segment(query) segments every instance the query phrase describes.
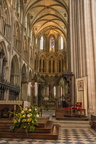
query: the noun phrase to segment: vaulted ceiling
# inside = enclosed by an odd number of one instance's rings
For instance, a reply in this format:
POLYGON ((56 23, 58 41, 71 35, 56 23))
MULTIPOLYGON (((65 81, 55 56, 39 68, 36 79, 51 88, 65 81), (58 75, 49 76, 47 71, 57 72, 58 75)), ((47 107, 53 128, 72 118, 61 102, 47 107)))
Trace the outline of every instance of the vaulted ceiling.
POLYGON ((67 32, 69 20, 67 19, 69 19, 68 15, 69 11, 68 0, 25 0, 25 17, 28 13, 30 16, 30 25, 32 29, 33 30, 34 30, 35 35, 39 35, 41 33, 58 33, 62 35, 66 38, 67 36, 67 32))

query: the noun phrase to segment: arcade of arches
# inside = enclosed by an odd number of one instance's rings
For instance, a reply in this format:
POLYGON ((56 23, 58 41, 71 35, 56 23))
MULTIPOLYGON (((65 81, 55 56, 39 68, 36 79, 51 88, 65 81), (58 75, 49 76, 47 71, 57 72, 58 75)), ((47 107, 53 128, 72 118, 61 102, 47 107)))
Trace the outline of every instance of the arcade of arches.
POLYGON ((86 115, 89 115, 93 113, 96 114, 96 39, 96 15, 95 17, 96 10, 95 8, 96 4, 95 0, 43 0, 0 0, 0 100, 8 101, 9 100, 21 100, 30 102, 33 105, 43 106, 46 101, 50 110, 56 107, 55 102, 58 102, 59 107, 63 107, 62 102, 65 101, 69 105, 74 104, 78 101, 82 101, 83 106, 86 110, 86 115))

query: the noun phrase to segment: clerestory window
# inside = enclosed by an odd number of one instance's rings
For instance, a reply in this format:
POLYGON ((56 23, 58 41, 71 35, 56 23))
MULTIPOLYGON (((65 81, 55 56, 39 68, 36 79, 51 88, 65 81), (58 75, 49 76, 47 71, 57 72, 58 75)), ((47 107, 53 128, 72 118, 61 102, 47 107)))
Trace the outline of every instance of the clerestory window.
POLYGON ((54 36, 51 36, 50 39, 50 51, 54 51, 55 49, 55 40, 54 36))
POLYGON ((62 50, 64 46, 63 41, 63 37, 61 35, 60 40, 60 49, 62 50))
POLYGON ((40 50, 43 50, 43 36, 41 36, 40 41, 40 50))

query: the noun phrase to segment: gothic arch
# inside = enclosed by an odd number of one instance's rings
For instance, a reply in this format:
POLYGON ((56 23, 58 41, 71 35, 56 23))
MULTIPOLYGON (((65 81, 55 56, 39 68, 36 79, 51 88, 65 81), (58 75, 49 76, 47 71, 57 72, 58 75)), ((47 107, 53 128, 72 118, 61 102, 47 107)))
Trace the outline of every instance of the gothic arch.
POLYGON ((46 63, 46 57, 45 53, 41 53, 38 60, 39 60, 39 71, 42 72, 46 71, 45 67, 46 63))
POLYGON ((32 80, 32 71, 30 69, 29 74, 29 82, 33 81, 32 80))
POLYGON ((14 47, 20 54, 21 50, 21 43, 20 34, 20 30, 19 23, 16 21, 15 20, 14 27, 14 35, 13 33, 14 41, 14 47))
POLYGON ((0 51, 3 50, 4 52, 4 54, 8 61, 8 52, 6 48, 5 42, 4 41, 0 41, 0 51))
POLYGON ((24 36, 24 44, 23 49, 26 53, 28 51, 28 47, 27 38, 28 37, 24 36))
POLYGON ((20 37, 20 30, 19 23, 16 21, 15 20, 14 27, 14 35, 19 41, 20 37))
POLYGON ((49 53, 50 51, 55 52, 56 50, 56 46, 55 48, 56 44, 56 39, 54 34, 50 34, 49 37, 49 53))
POLYGON ((20 72, 19 63, 18 59, 16 55, 14 55, 11 62, 11 71, 10 78, 10 82, 17 85, 20 85, 20 72))
POLYGON ((41 53, 39 56, 39 60, 46 60, 46 54, 45 53, 41 53))
POLYGON ((21 76, 22 74, 22 80, 21 78, 22 83, 27 82, 27 73, 26 66, 27 65, 23 64, 22 68, 21 72, 22 70, 21 76))
POLYGON ((7 0, 4 0, 2 4, 2 9, 3 7, 2 11, 2 15, 3 13, 4 21, 7 23, 5 24, 10 24, 11 20, 10 22, 10 10, 9 9, 7 0))
POLYGON ((64 60, 65 58, 64 63, 64 70, 68 70, 68 52, 67 54, 66 52, 65 56, 64 60))
POLYGON ((1 41, 0 44, 0 79, 6 79, 7 78, 6 75, 6 67, 8 64, 8 56, 5 43, 3 42, 5 41, 1 41))
POLYGON ((10 23, 11 25, 11 20, 10 9, 9 9, 7 0, 4 0, 2 3, 2 20, 1 18, 2 22, 2 31, 1 29, 2 32, 9 41, 10 39, 10 38, 9 34, 11 30, 10 23))

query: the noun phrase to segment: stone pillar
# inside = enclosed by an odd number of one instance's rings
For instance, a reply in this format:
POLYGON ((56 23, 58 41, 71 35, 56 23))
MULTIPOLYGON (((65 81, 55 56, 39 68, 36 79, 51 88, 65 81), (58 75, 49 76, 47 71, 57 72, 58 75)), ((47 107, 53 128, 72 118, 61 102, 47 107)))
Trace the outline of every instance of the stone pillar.
POLYGON ((42 73, 43 63, 43 57, 41 60, 41 71, 42 73))
POLYGON ((2 49, 0 52, 0 81, 2 79, 3 75, 3 59, 4 53, 2 49))
POLYGON ((96 80, 95 65, 95 58, 94 60, 95 56, 96 50, 94 50, 94 45, 93 41, 94 41, 93 31, 93 27, 92 23, 93 23, 92 5, 93 5, 92 1, 89 0, 87 1, 88 0, 84 1, 84 8, 86 17, 85 18, 85 34, 86 40, 85 38, 86 42, 86 55, 87 65, 88 81, 88 90, 89 106, 89 113, 91 112, 92 114, 92 110, 95 114, 96 112, 95 112, 96 110, 96 80))
POLYGON ((27 82, 23 82, 21 88, 21 97, 22 95, 21 99, 24 101, 27 101, 27 93, 28 83, 27 82))
POLYGON ((53 73, 53 60, 51 58, 51 73, 53 73))
POLYGON ((47 91, 47 87, 47 86, 43 88, 45 88, 45 92, 44 96, 46 97, 47 96, 48 97, 47 91))
POLYGON ((4 100, 8 100, 9 98, 9 89, 6 89, 4 92, 4 100))
POLYGON ((57 73, 57 69, 56 66, 57 60, 55 60, 55 66, 54 67, 55 73, 57 73))
POLYGON ((63 68, 62 60, 61 58, 61 73, 63 68))
POLYGON ((95 15, 96 11, 96 1, 94 0, 79 0, 81 1, 74 0, 70 0, 70 38, 71 56, 71 68, 75 75, 75 78, 79 78, 81 77, 88 76, 88 101, 89 111, 96 113, 96 46, 95 36, 96 34, 96 19, 95 15))
POLYGON ((14 84, 15 84, 19 85, 19 81, 20 75, 18 73, 14 73, 14 84))
POLYGON ((59 71, 59 60, 57 60, 57 74, 59 71))
MULTIPOLYGON (((0 16, 0 30, 3 34, 4 27, 3 29, 4 26, 3 21, 3 17, 0 16)), ((1 10, 1 5, 0 8, 1 10)))
POLYGON ((5 78, 6 66, 7 59, 4 57, 3 62, 2 73, 2 77, 5 78))
POLYGON ((58 100, 58 86, 56 86, 56 97, 58 100))
POLYGON ((95 88, 94 97, 95 100, 93 104, 94 104, 93 108, 95 116, 96 114, 96 16, 95 18, 96 10, 96 0, 94 0, 91 2, 91 6, 92 14, 91 12, 92 18, 92 22, 91 20, 92 24, 91 22, 92 26, 92 30, 93 40, 92 38, 93 42, 93 51, 94 65, 94 75, 93 80, 94 78, 94 86, 95 86, 94 90, 95 88))
POLYGON ((49 69, 48 64, 48 60, 46 60, 46 73, 50 72, 47 70, 49 69))
POLYGON ((34 85, 35 84, 33 80, 31 83, 32 85, 31 93, 32 91, 31 96, 31 105, 33 105, 34 101, 35 94, 34 85))

